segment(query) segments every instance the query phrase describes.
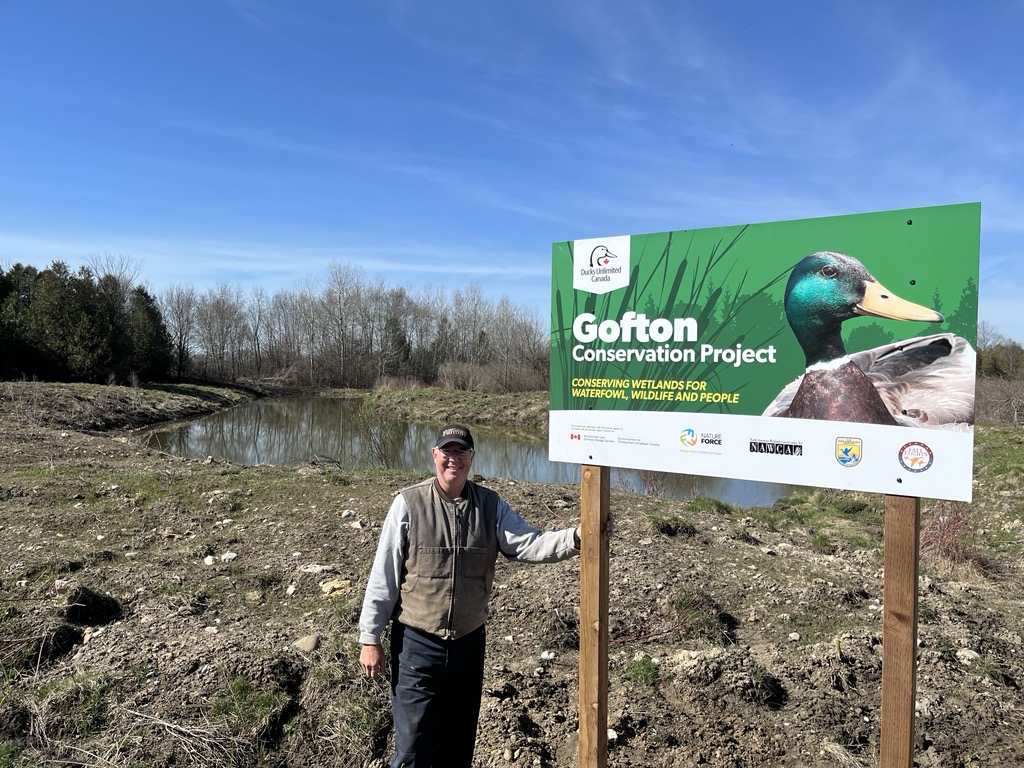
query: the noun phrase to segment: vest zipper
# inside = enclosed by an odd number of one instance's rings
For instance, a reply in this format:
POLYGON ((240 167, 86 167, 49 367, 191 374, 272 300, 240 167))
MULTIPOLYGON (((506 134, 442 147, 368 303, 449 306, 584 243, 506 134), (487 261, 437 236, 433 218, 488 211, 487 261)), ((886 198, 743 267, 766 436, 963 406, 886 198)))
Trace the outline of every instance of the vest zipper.
POLYGON ((458 502, 456 501, 452 503, 451 509, 454 519, 454 531, 451 588, 451 593, 448 632, 449 639, 454 636, 455 613, 456 594, 458 579, 459 552, 460 550, 459 543, 461 539, 461 521, 459 513, 458 502))

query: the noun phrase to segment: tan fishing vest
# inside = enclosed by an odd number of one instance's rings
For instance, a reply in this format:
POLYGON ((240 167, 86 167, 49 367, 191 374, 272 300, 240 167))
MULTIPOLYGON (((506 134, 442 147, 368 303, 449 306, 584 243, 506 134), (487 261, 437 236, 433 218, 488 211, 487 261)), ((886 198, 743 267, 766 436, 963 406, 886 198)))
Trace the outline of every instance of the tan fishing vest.
POLYGON ((449 639, 460 638, 485 624, 498 549, 496 528, 499 495, 468 481, 462 497, 455 504, 444 501, 433 478, 401 491, 409 510, 408 546, 399 601, 393 617, 404 624, 449 639))

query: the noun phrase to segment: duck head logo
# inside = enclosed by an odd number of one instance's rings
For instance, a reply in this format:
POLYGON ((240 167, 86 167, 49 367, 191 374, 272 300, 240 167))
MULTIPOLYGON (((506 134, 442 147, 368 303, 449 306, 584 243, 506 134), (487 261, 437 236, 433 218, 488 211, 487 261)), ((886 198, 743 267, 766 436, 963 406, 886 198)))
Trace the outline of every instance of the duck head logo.
POLYGON ((591 253, 589 266, 592 268, 596 266, 601 267, 611 266, 612 260, 617 260, 618 256, 608 250, 605 245, 599 245, 593 249, 591 253))
POLYGON ((573 258, 574 277, 573 282, 574 289, 591 293, 602 294, 627 286, 629 282, 630 262, 630 236, 618 236, 574 241, 573 258))

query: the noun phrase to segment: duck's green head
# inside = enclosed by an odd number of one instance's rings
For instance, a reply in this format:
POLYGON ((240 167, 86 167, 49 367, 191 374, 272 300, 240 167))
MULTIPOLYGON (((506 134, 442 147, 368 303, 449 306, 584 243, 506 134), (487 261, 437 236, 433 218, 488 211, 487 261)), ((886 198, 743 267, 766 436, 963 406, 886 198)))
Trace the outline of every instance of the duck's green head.
POLYGON ((806 256, 793 269, 785 291, 785 308, 787 319, 805 353, 808 366, 846 355, 840 332, 841 323, 858 315, 926 322, 941 322, 944 318, 939 312, 902 299, 884 288, 856 258, 842 253, 823 251, 806 256))

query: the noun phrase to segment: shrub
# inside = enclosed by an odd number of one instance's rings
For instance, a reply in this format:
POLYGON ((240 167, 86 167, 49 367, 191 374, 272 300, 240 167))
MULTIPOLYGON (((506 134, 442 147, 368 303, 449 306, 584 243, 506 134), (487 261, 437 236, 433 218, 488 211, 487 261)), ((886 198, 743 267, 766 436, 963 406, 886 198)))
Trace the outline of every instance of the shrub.
POLYGON ((669 608, 683 638, 702 639, 717 644, 725 644, 733 642, 732 633, 735 619, 724 613, 710 595, 696 590, 685 590, 676 594, 670 599, 669 608))
POLYGON ((629 680, 645 685, 653 686, 657 682, 658 676, 658 668, 652 657, 642 653, 637 655, 627 671, 626 676, 629 680))
POLYGON ((942 560, 951 565, 967 565, 975 567, 984 572, 992 572, 995 568, 994 563, 974 546, 977 535, 977 525, 968 512, 968 505, 962 502, 940 501, 935 502, 928 520, 921 533, 920 546, 922 559, 942 560))

